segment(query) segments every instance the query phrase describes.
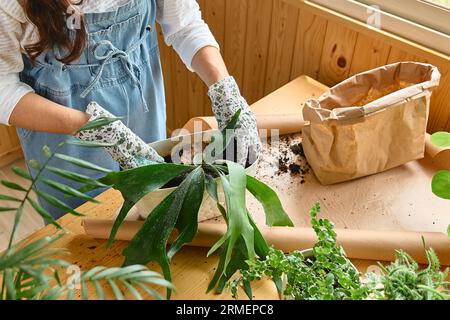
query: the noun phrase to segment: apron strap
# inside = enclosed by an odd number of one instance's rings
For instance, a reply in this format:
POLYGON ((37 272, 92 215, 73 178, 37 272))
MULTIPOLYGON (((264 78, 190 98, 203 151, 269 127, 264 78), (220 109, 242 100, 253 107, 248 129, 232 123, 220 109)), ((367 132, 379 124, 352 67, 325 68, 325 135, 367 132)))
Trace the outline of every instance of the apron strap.
POLYGON ((80 94, 80 98, 85 98, 93 89, 100 80, 103 74, 104 69, 106 65, 120 60, 125 70, 132 80, 133 85, 137 86, 140 92, 143 107, 145 112, 149 111, 140 80, 139 67, 131 61, 129 54, 145 42, 149 34, 150 33, 146 33, 146 36, 143 37, 130 48, 126 51, 123 51, 117 48, 108 40, 102 40, 95 44, 93 52, 96 59, 102 63, 98 64, 76 65, 66 65, 62 68, 66 70, 71 69, 81 68, 100 67, 93 79, 88 85, 86 89, 80 94), (99 54, 99 50, 105 48, 106 46, 106 52, 103 54, 99 54))

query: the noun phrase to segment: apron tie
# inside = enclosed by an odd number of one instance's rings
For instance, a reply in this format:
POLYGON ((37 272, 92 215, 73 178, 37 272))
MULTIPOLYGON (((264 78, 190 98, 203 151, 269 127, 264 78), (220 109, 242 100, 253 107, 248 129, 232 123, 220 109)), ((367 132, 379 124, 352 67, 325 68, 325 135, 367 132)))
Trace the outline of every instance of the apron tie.
POLYGON ((64 69, 99 67, 97 73, 87 87, 80 95, 81 98, 85 98, 93 89, 100 80, 103 74, 105 67, 109 64, 120 60, 126 72, 129 76, 134 86, 138 87, 145 113, 149 111, 147 102, 146 101, 140 79, 140 71, 137 65, 131 61, 129 53, 137 48, 145 41, 147 37, 143 37, 126 52, 117 48, 108 40, 102 40, 95 44, 93 52, 95 59, 102 62, 100 64, 78 65, 65 65, 64 69), (100 54, 99 50, 106 47, 106 53, 100 54))

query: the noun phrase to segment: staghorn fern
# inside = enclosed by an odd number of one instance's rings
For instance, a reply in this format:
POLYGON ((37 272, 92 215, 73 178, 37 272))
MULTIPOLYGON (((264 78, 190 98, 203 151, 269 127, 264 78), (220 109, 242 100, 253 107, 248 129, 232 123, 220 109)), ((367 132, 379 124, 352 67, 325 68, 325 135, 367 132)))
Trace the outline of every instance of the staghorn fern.
MULTIPOLYGON (((124 199, 124 204, 115 222, 110 235, 109 244, 113 241, 121 224, 133 206, 149 193, 157 190, 178 177, 183 177, 183 182, 151 212, 141 228, 124 251, 125 261, 124 265, 145 264, 154 261, 160 265, 166 280, 171 281, 170 262, 174 255, 186 244, 192 241, 197 232, 199 211, 205 192, 215 201, 227 224, 227 233, 208 251, 208 256, 219 251, 219 263, 207 289, 208 292, 214 289, 218 293, 222 292, 228 280, 240 269, 247 268, 245 261, 257 257, 263 260, 269 251, 269 247, 248 211, 245 196, 248 189, 262 205, 266 215, 266 224, 270 226, 293 226, 276 193, 269 187, 256 179, 246 175, 245 169, 240 165, 231 161, 225 161, 218 159, 235 136, 228 131, 234 132, 240 114, 239 110, 232 118, 226 128, 214 136, 214 140, 203 153, 194 156, 194 165, 182 165, 170 163, 148 165, 134 169, 110 173, 97 181, 120 191, 124 199), (225 207, 220 203, 218 197, 218 185, 216 178, 221 181, 225 197, 225 207), (168 240, 174 229, 178 229, 178 237, 167 250, 168 240)), ((247 287, 246 293, 251 297, 251 288, 247 287)), ((80 189, 84 191, 89 190, 88 186, 80 189)), ((170 287, 166 296, 170 298, 170 287)))
MULTIPOLYGON (((13 182, 2 180, 1 184, 6 188, 23 193, 22 198, 5 195, 0 195, 0 201, 6 201, 16 204, 8 207, 0 206, 0 212, 15 212, 14 224, 10 235, 7 249, 0 257, 0 300, 50 300, 59 299, 64 296, 68 299, 73 299, 76 290, 74 286, 61 282, 60 271, 70 266, 70 263, 57 257, 68 253, 63 250, 51 247, 65 233, 37 240, 26 245, 12 245, 24 211, 25 204, 29 203, 36 213, 40 215, 46 222, 53 225, 58 229, 63 229, 47 210, 31 198, 33 193, 41 197, 54 207, 76 216, 83 216, 62 201, 47 193, 35 187, 38 182, 45 184, 67 196, 73 197, 92 202, 97 202, 94 198, 63 183, 43 178, 42 173, 47 170, 68 180, 83 184, 91 189, 103 188, 107 186, 87 176, 50 166, 52 159, 57 158, 79 167, 106 174, 111 171, 85 161, 52 151, 45 145, 42 150, 47 159, 43 165, 34 160, 29 161, 29 165, 35 172, 34 178, 26 170, 16 167, 11 168, 15 175, 30 181, 30 185, 25 187, 13 182)), ((95 298, 100 299, 105 299, 104 284, 108 284, 115 298, 120 299, 124 298, 121 287, 132 294, 137 299, 143 299, 141 292, 158 299, 162 297, 151 287, 155 285, 173 289, 172 284, 165 280, 158 274, 141 265, 134 265, 122 268, 108 268, 99 266, 78 275, 82 299, 89 299, 88 289, 91 284, 95 289, 95 298)), ((57 149, 67 144, 91 148, 107 147, 111 145, 70 139, 59 144, 57 149)), ((120 118, 101 118, 87 124, 81 131, 103 126, 118 120, 120 118)))

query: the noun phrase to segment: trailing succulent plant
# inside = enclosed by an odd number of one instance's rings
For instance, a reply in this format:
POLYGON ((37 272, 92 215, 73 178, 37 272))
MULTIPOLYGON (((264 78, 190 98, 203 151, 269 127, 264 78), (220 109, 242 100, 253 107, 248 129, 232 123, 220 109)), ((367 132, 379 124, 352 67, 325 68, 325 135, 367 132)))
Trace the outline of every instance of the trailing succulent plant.
MULTIPOLYGON (((41 164, 33 160, 29 161, 29 166, 34 172, 33 176, 21 168, 12 167, 14 174, 29 181, 26 187, 13 182, 2 180, 1 184, 5 187, 21 194, 21 196, 0 195, 0 202, 8 202, 9 207, 0 206, 0 213, 15 212, 15 217, 13 226, 6 251, 0 254, 0 300, 50 300, 63 298, 72 299, 79 288, 82 299, 105 299, 105 288, 109 287, 112 296, 119 300, 124 298, 121 288, 132 295, 137 299, 142 299, 142 292, 159 299, 162 297, 151 287, 160 286, 172 289, 172 284, 164 279, 157 273, 142 265, 132 265, 120 268, 109 268, 98 266, 90 270, 80 272, 72 282, 64 280, 61 276, 71 264, 60 257, 68 253, 63 250, 56 248, 57 242, 64 233, 63 229, 53 217, 37 202, 32 197, 33 193, 39 196, 55 207, 76 216, 83 216, 60 200, 36 187, 36 183, 43 183, 67 196, 74 197, 87 201, 96 202, 93 198, 63 183, 59 183, 43 177, 42 172, 49 171, 68 180, 77 182, 92 189, 106 187, 101 183, 89 177, 51 166, 53 158, 59 158, 76 166, 107 174, 110 171, 95 165, 66 155, 51 151, 48 147, 44 146, 42 150, 47 157, 47 161, 41 164), (60 230, 57 234, 25 244, 14 245, 15 236, 27 203, 48 223, 53 225, 60 230), (89 288, 93 288, 94 294, 89 295, 89 288)), ((79 146, 96 148, 107 146, 103 144, 85 142, 74 139, 70 139, 58 145, 57 149, 66 144, 75 144, 79 146)), ((115 118, 102 118, 87 125, 80 130, 89 130, 119 120, 115 118)))
MULTIPOLYGON (((264 258, 269 251, 269 247, 254 222, 246 206, 246 190, 249 190, 262 205, 266 215, 266 224, 270 226, 289 226, 293 225, 275 192, 265 184, 246 174, 244 167, 232 161, 223 160, 223 153, 234 139, 229 132, 234 130, 240 114, 239 110, 224 130, 214 136, 212 143, 208 145, 202 154, 194 157, 194 165, 186 165, 170 163, 155 164, 118 172, 112 172, 97 181, 98 184, 109 186, 120 191, 124 199, 124 203, 111 231, 109 245, 113 241, 120 226, 133 206, 147 194, 161 188, 174 179, 183 177, 182 183, 151 212, 141 228, 124 251, 125 266, 137 264, 144 265, 150 262, 157 262, 161 267, 166 280, 171 281, 170 262, 174 255, 186 244, 192 241, 197 232, 199 210, 205 194, 215 201, 227 224, 227 233, 208 251, 208 256, 219 250, 220 261, 207 291, 215 290, 221 293, 227 282, 238 270, 246 267, 245 261, 256 258, 264 258), (217 190, 220 182, 225 195, 225 205, 220 203, 217 190), (167 250, 169 237, 176 228, 178 236, 167 250)), ((91 189, 92 185, 88 186, 83 191, 91 189)), ((170 298, 170 287, 167 294, 170 298)))

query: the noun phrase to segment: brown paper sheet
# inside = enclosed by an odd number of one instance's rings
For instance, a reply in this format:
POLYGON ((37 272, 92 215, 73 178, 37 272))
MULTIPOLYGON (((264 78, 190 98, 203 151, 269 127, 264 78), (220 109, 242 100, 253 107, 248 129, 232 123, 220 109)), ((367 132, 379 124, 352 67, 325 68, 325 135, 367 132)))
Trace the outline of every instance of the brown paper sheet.
MULTIPOLYGON (((426 242, 427 247, 432 247, 439 256, 442 265, 450 265, 450 239, 443 233, 426 232, 384 231, 337 229, 338 243, 345 249, 348 258, 381 261, 393 261, 395 250, 402 249, 411 255, 419 263, 427 264, 427 261, 422 241, 422 235, 426 242)), ((269 244, 286 252, 311 248, 317 240, 316 236, 311 228, 260 227, 261 232, 269 244)), ((226 224, 200 223, 197 236, 190 245, 200 247, 211 247, 226 231, 226 224)), ((84 219, 83 224, 86 234, 95 238, 108 239, 114 220, 84 219)), ((116 240, 131 240, 143 224, 143 221, 124 221, 117 234, 116 240)), ((174 239, 176 235, 172 235, 170 242, 174 239)))
MULTIPOLYGON (((304 121, 302 115, 297 113, 298 114, 260 115, 256 115, 258 130, 267 130, 267 136, 271 136, 271 129, 279 129, 279 135, 283 135, 300 132, 307 122, 304 121)), ((207 131, 213 129, 217 129, 217 120, 213 117, 197 117, 189 120, 183 128, 187 130, 192 133, 200 131, 207 131), (195 122, 197 121, 198 128, 195 127, 195 122)))

